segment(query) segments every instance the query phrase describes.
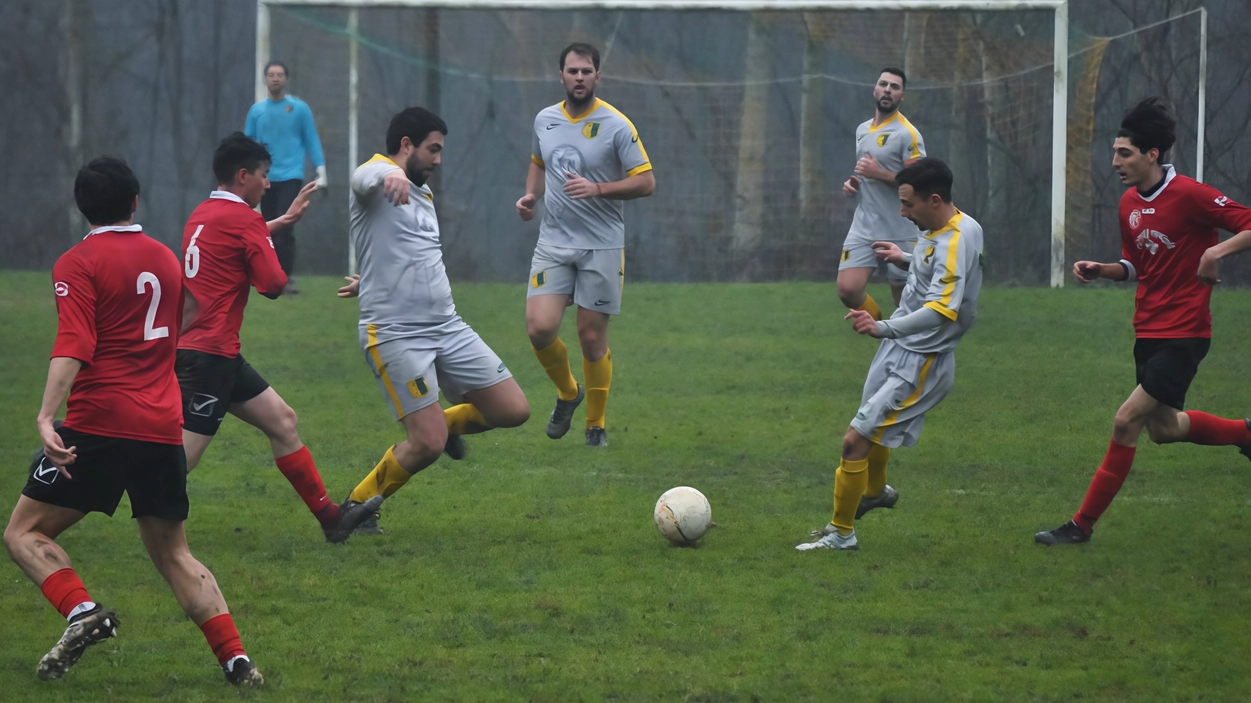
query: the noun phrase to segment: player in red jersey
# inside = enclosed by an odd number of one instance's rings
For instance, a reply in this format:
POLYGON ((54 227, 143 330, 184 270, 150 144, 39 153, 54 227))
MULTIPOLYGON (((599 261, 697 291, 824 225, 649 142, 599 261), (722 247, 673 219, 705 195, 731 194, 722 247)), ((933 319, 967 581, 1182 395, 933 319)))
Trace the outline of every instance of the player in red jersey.
POLYGON ((152 560, 187 614, 202 630, 231 683, 261 686, 263 678, 245 654, 226 604, 212 574, 190 554, 184 530, 188 508, 179 393, 174 365, 183 297, 178 260, 166 246, 146 236, 132 220, 139 196, 139 183, 123 160, 102 156, 78 172, 74 192, 78 207, 92 227, 86 238, 58 259, 52 272, 58 312, 58 329, 37 424, 44 447, 3 534, 10 556, 70 623, 61 638, 37 666, 40 679, 61 678, 89 646, 116 635, 117 614, 91 599, 63 549, 53 540, 92 511, 113 515, 123 493, 128 493, 139 531, 152 560), (54 429, 53 417, 69 393, 65 423, 54 429))
POLYGON ((182 398, 184 422, 182 437, 186 449, 188 472, 196 466, 227 412, 258 428, 269 438, 277 466, 316 517, 330 543, 346 541, 354 528, 379 506, 354 505, 344 509, 330 500, 312 457, 298 436, 296 414, 240 354, 239 332, 251 286, 267 298, 278 298, 288 282, 278 260, 268 231, 292 224, 301 217, 316 184, 306 186, 283 217, 268 223, 254 210, 269 186, 270 155, 264 146, 236 131, 217 147, 212 168, 220 186, 190 215, 184 233, 184 286, 197 302, 197 314, 178 343, 176 367, 182 398))
POLYGON ((1189 442, 1202 445, 1235 446, 1251 458, 1251 419, 1224 419, 1197 411, 1183 411, 1186 392, 1209 348, 1211 333, 1210 296, 1218 259, 1251 239, 1251 210, 1229 199, 1214 188, 1176 174, 1172 166, 1161 162, 1174 141, 1175 122, 1155 97, 1139 103, 1125 115, 1114 144, 1113 166, 1129 189, 1120 199, 1122 258, 1118 263, 1076 262, 1073 273, 1083 284, 1099 278, 1138 282, 1134 320, 1137 387, 1116 413, 1110 447, 1094 477, 1082 505, 1072 520, 1057 528, 1035 534, 1035 541, 1046 545, 1088 543, 1095 524, 1120 489, 1131 468, 1137 441, 1145 426, 1153 443, 1189 442), (1218 246, 1218 228, 1238 233, 1228 251, 1218 246))

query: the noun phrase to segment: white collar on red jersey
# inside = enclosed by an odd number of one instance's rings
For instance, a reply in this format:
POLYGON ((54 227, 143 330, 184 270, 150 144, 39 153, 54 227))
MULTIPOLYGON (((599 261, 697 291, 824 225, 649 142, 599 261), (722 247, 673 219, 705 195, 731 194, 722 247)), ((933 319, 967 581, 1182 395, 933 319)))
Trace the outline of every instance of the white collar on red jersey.
POLYGON ((84 240, 94 234, 106 232, 142 232, 142 226, 138 224, 133 224, 128 226, 105 226, 96 228, 90 231, 84 238, 84 240))
POLYGON ((1165 173, 1163 184, 1153 193, 1149 196, 1142 196, 1141 193, 1137 193, 1141 199, 1146 202, 1151 202, 1163 192, 1176 174, 1174 167, 1170 164, 1164 164, 1162 167, 1165 173))
POLYGON ((236 195, 227 191, 215 190, 210 193, 210 199, 221 199, 234 201, 243 204, 247 204, 243 199, 236 195))

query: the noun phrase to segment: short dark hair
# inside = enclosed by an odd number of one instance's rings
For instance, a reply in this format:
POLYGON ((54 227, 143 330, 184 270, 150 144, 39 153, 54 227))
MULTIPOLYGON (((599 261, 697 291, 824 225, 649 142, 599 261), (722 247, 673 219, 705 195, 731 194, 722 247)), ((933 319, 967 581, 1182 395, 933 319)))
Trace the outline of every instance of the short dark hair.
POLYGON ((561 71, 563 72, 568 54, 575 53, 591 60, 596 71, 600 70, 600 55, 597 49, 588 43, 576 42, 563 49, 560 55, 559 66, 561 71))
POLYGON ((277 66, 282 68, 286 77, 290 78, 290 72, 286 65, 283 61, 275 60, 270 60, 265 66, 262 75, 267 75, 270 68, 277 66))
POLYGON ((927 196, 934 194, 938 194, 944 203, 950 203, 953 181, 953 175, 951 169, 942 161, 936 158, 924 157, 905 167, 894 177, 897 185, 910 185, 916 193, 927 196))
POLYGON ((240 132, 234 132, 223 140, 216 149, 213 159, 213 172, 219 184, 228 185, 233 183, 235 174, 242 168, 252 173, 263 164, 272 162, 271 156, 265 146, 240 132))
POLYGON ((393 117, 388 128, 386 138, 387 154, 395 154, 400 151, 402 139, 407 136, 414 146, 421 144, 431 132, 438 131, 446 136, 448 132, 447 124, 438 116, 432 112, 422 107, 409 107, 398 113, 393 117))
POLYGON ((895 67, 885 67, 879 72, 879 76, 884 73, 896 75, 900 78, 901 87, 906 89, 907 78, 903 70, 895 67))
POLYGON ((102 156, 93 160, 79 170, 74 183, 74 197, 79 210, 91 225, 107 225, 125 221, 132 216, 134 200, 140 193, 140 186, 137 178, 123 159, 111 156, 102 156))
POLYGON ((1152 148, 1159 149, 1159 160, 1163 159, 1165 154, 1175 142, 1176 121, 1170 114, 1160 98, 1153 96, 1138 103, 1124 115, 1116 137, 1125 137, 1144 154, 1152 148))

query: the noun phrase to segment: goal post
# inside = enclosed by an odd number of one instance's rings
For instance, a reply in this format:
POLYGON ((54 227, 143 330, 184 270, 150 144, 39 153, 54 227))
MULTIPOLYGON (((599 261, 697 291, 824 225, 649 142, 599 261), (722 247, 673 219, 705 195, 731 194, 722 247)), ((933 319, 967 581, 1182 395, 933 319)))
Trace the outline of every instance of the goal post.
MULTIPOLYGON (((359 21, 361 12, 387 8, 455 10, 552 11, 692 11, 801 13, 810 12, 911 12, 964 11, 986 13, 1040 11, 1049 12, 1052 16, 1050 167, 1049 210, 1050 256, 1048 277, 1051 287, 1063 286, 1066 275, 1066 218, 1070 79, 1069 72, 1070 49, 1069 0, 843 0, 257 0, 256 95, 258 102, 267 96, 261 70, 271 55, 272 10, 298 7, 334 8, 347 14, 340 30, 349 47, 344 59, 347 113, 347 169, 353 169, 362 161, 357 134, 360 121, 361 98, 359 21)), ((1206 15, 1204 11, 1200 35, 1199 104, 1197 176, 1202 177, 1203 101, 1206 60, 1206 15)), ((355 252, 349 250, 349 268, 355 271, 355 252)), ((1043 134, 1044 121, 1034 126, 1043 134)), ((838 81, 834 75, 820 77, 838 81)))

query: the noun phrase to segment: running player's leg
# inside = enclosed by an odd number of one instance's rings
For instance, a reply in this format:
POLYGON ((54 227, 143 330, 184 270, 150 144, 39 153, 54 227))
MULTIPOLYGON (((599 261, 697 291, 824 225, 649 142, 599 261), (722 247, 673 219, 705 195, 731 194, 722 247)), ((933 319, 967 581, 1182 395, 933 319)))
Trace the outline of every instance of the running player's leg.
POLYGON ((472 328, 465 325, 458 330, 451 332, 441 342, 435 365, 439 385, 448 401, 454 404, 444 411, 449 435, 454 437, 482 432, 495 428, 519 426, 529 419, 530 409, 525 396, 513 378, 506 365, 472 328))
POLYGON ((34 583, 43 585, 43 592, 55 608, 65 616, 75 607, 90 600, 74 572, 68 554, 54 541, 59 535, 85 517, 85 512, 43 502, 21 495, 12 513, 3 535, 5 545, 13 561, 34 583), (58 581, 73 581, 63 588, 46 585, 50 578, 60 572, 66 572, 58 581))
POLYGON ((311 454, 298 435, 296 414, 274 390, 266 384, 250 366, 246 364, 235 389, 245 391, 263 385, 262 391, 246 400, 231 402, 230 413, 261 430, 269 438, 277 467, 292 486, 322 527, 336 525, 341 510, 328 496, 322 479, 311 454))
POLYGON ((242 646, 239 634, 223 596, 212 573, 192 555, 187 544, 183 521, 164 519, 150 515, 137 518, 138 528, 145 546, 157 570, 170 586, 179 604, 187 615, 201 630, 229 681, 236 685, 261 686, 264 679, 248 658, 242 646))
POLYGON ((434 463, 444 450, 448 439, 447 419, 437 400, 440 390, 435 361, 438 353, 437 343, 424 338, 401 338, 395 340, 367 345, 365 351, 366 358, 394 418, 403 424, 406 436, 405 440, 387 449, 378 464, 353 490, 344 505, 351 508, 377 498, 384 499, 394 494, 416 473, 434 463))
POLYGON ((188 471, 195 469, 229 409, 236 379, 243 362, 241 357, 226 357, 193 350, 177 350, 175 368, 182 396, 183 414, 183 441, 188 471))
POLYGON ((568 430, 573 412, 582 400, 584 392, 573 376, 565 343, 558 336, 564 313, 575 287, 576 271, 566 258, 574 253, 569 250, 536 247, 530 269, 530 276, 527 288, 526 317, 527 333, 535 355, 558 391, 557 401, 546 428, 547 435, 554 440, 562 437, 568 430))
POLYGON ((608 327, 612 316, 620 313, 624 284, 624 249, 607 249, 583 251, 576 259, 577 273, 574 300, 577 306, 577 327, 582 354, 587 403, 586 428, 586 445, 591 446, 606 446, 605 421, 606 408, 612 377, 612 356, 608 342, 608 327))
POLYGON ((866 294, 867 285, 878 264, 870 241, 850 238, 845 242, 840 261, 836 286, 839 299, 849 309, 868 311, 877 321, 883 318, 880 307, 872 297, 866 294))

